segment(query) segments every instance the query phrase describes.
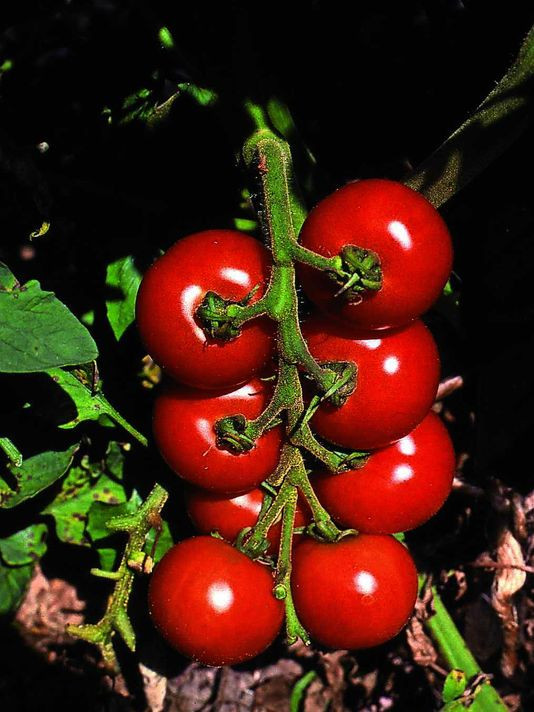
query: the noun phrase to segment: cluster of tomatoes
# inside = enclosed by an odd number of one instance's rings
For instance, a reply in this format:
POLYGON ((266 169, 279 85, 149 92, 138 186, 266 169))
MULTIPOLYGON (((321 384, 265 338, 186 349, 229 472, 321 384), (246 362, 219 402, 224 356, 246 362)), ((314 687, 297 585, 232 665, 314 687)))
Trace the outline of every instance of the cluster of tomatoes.
MULTIPOLYGON (((314 432, 337 450, 370 452, 359 467, 337 474, 315 471, 310 479, 321 503, 339 525, 358 531, 330 544, 302 535, 295 544, 292 563, 292 593, 299 620, 318 642, 333 648, 360 648, 382 643, 400 631, 412 612, 417 590, 416 568, 406 548, 392 534, 418 527, 439 509, 451 489, 455 455, 445 427, 431 409, 439 380, 439 358, 433 338, 419 318, 437 299, 450 273, 452 258, 450 235, 440 216, 423 197, 400 184, 384 180, 367 180, 349 184, 323 200, 309 215, 299 236, 302 247, 328 258, 343 254, 350 267, 352 246, 358 246, 379 268, 379 289, 360 292, 344 289, 330 275, 303 264, 296 269, 303 290, 318 310, 305 321, 301 330, 317 363, 352 362, 357 366, 356 387, 341 406, 323 401, 310 420, 314 432)), ((274 640, 283 621, 284 607, 272 594, 273 578, 271 568, 248 557, 230 544, 242 529, 254 525, 263 506, 264 492, 260 485, 277 467, 285 433, 281 424, 267 430, 249 451, 238 454, 219 445, 215 425, 221 418, 241 414, 251 421, 259 416, 272 397, 273 383, 260 377, 269 370, 276 347, 274 324, 265 316, 244 323, 239 337, 227 341, 209 338, 197 319, 197 309, 208 291, 235 303, 255 303, 268 287, 271 264, 269 252, 256 239, 235 231, 213 230, 191 235, 179 241, 145 273, 137 301, 137 322, 146 348, 171 379, 154 404, 154 436, 161 454, 173 470, 187 482, 187 510, 200 535, 175 545, 155 568, 148 597, 152 619, 165 638, 182 653, 208 665, 232 664, 255 656, 274 640), (215 529, 223 539, 207 535, 215 529)), ((298 503, 296 526, 307 525, 311 515, 305 503, 298 503)), ((269 529, 269 553, 275 553, 280 536, 280 523, 269 529)))

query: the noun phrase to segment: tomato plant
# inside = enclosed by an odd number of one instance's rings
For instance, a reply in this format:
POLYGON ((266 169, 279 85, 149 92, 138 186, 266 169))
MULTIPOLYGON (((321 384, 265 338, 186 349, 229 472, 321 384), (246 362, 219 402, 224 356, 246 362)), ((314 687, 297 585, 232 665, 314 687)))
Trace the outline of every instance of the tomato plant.
POLYGON ((348 536, 335 543, 323 543, 309 539, 302 542, 294 551, 293 572, 294 599, 297 612, 303 624, 314 638, 324 645, 338 649, 353 649, 369 647, 383 643, 398 633, 411 615, 417 594, 417 572, 412 559, 405 547, 392 537, 381 535, 361 534, 357 536, 348 536))
POLYGON ((419 320, 406 328, 382 334, 357 333, 344 326, 337 326, 323 316, 313 316, 303 326, 303 331, 313 356, 320 362, 339 360, 353 361, 357 367, 356 389, 340 408, 325 401, 313 416, 312 423, 315 431, 328 440, 343 447, 363 450, 382 447, 406 435, 424 418, 435 398, 439 377, 440 365, 436 345, 428 329, 419 320))
POLYGON ((378 255, 381 274, 381 286, 378 290, 365 291, 352 303, 342 294, 335 296, 339 288, 325 273, 319 274, 309 266, 302 266, 300 272, 303 288, 312 301, 331 315, 361 328, 380 329, 403 326, 420 316, 436 301, 448 278, 452 267, 452 249, 450 235, 443 219, 433 206, 419 193, 397 182, 379 179, 369 179, 350 183, 325 198, 311 211, 302 228, 301 242, 304 247, 329 258, 341 253, 346 246, 355 245, 378 255))
MULTIPOLYGON (((264 502, 265 492, 259 488, 254 489, 244 494, 236 496, 221 495, 205 491, 199 488, 188 487, 186 491, 186 504, 188 513, 198 532, 206 534, 215 531, 229 541, 233 541, 242 529, 255 526, 264 502)), ((269 530, 267 536, 269 543, 268 554, 275 554, 280 542, 281 522, 277 521, 269 530)), ((295 521, 295 527, 303 527, 310 521, 309 511, 304 501, 298 500, 295 521)))
POLYGON ((224 541, 207 536, 199 536, 181 542, 168 551, 155 570, 150 582, 149 593, 149 610, 154 623, 168 642, 180 652, 206 665, 218 666, 238 663, 257 655, 273 642, 280 628, 283 617, 283 604, 272 596, 273 579, 269 568, 251 560, 224 541))
MULTIPOLYGON (((287 643, 362 645, 391 636, 409 615, 405 562, 390 566, 391 531, 416 528, 439 507, 451 486, 455 458, 446 431, 430 410, 440 366, 423 318, 444 348, 439 414, 452 427, 458 448, 456 491, 444 514, 406 538, 418 561, 421 599, 406 639, 371 654, 358 655, 355 674, 344 655, 307 654, 303 680, 290 680, 297 667, 282 666, 291 709, 313 707, 314 692, 334 706, 434 709, 442 683, 445 709, 502 710, 488 677, 504 685, 512 705, 528 707, 528 632, 534 612, 528 576, 533 502, 522 474, 528 457, 529 336, 532 202, 523 164, 527 159, 534 72, 534 36, 517 14, 466 2, 359 4, 357 23, 344 23, 330 3, 311 3, 295 24, 260 5, 210 7, 210 23, 194 5, 140 2, 35 3, 35 13, 9 9, 0 37, 1 175, 0 358, 3 404, 0 433, 0 541, 0 649, 32 653, 16 636, 51 659, 56 673, 89 708, 113 706, 113 691, 100 676, 120 672, 114 650, 120 638, 133 657, 140 623, 147 699, 153 707, 227 706, 226 694, 254 680, 246 701, 258 708, 273 689, 258 667, 223 674, 188 665, 165 692, 156 630, 144 627, 138 606, 132 622, 127 608, 137 580, 152 573, 169 634, 186 624, 199 646, 178 648, 204 662, 230 662, 254 654, 273 636, 254 629, 266 606, 284 607, 287 643), (72 597, 68 584, 83 580, 87 615, 73 599, 64 612, 70 634, 100 647, 102 662, 65 638, 60 659, 54 658, 54 617, 40 615, 72 597), (457 615, 480 652, 486 650, 479 598, 497 613, 504 635, 485 655, 486 676, 471 655, 452 619, 457 615), (217 528, 227 542, 180 545, 158 563, 190 524, 175 500, 190 486, 189 513, 201 531, 217 528), (496 85, 498 63, 520 35, 526 35, 516 62, 496 85), (468 104, 475 108, 487 86, 492 92, 447 139, 445 133, 468 104), (421 673, 421 625, 431 634, 436 652, 424 638, 432 675, 421 673), (445 284, 452 258, 451 239, 438 208, 452 228, 457 253, 454 276, 445 284), (302 697, 316 667, 320 676, 306 701, 302 697), (320 52, 328 36, 336 37, 336 51, 320 52), (237 603, 241 587, 246 592, 247 614, 237 603), (352 604, 362 607, 356 636, 352 604), (84 561, 98 582, 79 574, 84 561), (89 675, 75 675, 81 655, 89 675), (442 589, 452 608, 449 616, 439 596, 442 589), (182 623, 172 617, 187 603, 182 623), (154 401, 154 438, 148 433, 154 401), (191 690, 203 699, 181 699, 191 690), (359 102, 353 111, 355 78, 359 102), (88 619, 100 607, 101 620, 88 619)), ((0 707, 23 709, 35 662, 5 654, 0 707)), ((137 688, 134 708, 145 696, 137 688)))
POLYGON ((215 424, 221 418, 239 413, 251 418, 257 417, 268 402, 272 389, 257 378, 246 384, 228 392, 210 392, 193 390, 183 386, 169 384, 156 400, 153 415, 153 430, 156 443, 162 455, 169 465, 178 475, 192 484, 214 492, 229 494, 240 494, 255 487, 274 470, 278 461, 282 436, 280 428, 274 428, 264 433, 258 440, 254 448, 240 454, 217 446, 215 424))
POLYGON ((336 520, 342 525, 362 532, 380 534, 391 534, 415 528, 427 521, 442 505, 451 490, 455 466, 455 454, 447 431, 438 416, 430 412, 420 424, 408 435, 391 445, 371 453, 364 465, 360 468, 337 474, 322 473, 314 477, 313 486, 321 502, 336 520))
POLYGON ((260 319, 245 325, 240 338, 226 342, 210 338, 201 327, 196 312, 207 292, 214 291, 225 299, 238 301, 250 298, 251 304, 260 297, 269 275, 269 259, 267 250, 256 240, 240 232, 229 230, 211 230, 187 236, 175 243, 144 275, 137 298, 136 314, 139 331, 146 348, 157 363, 171 376, 179 382, 202 389, 232 388, 246 381, 262 370, 271 356, 273 347, 272 329, 268 321, 260 319))

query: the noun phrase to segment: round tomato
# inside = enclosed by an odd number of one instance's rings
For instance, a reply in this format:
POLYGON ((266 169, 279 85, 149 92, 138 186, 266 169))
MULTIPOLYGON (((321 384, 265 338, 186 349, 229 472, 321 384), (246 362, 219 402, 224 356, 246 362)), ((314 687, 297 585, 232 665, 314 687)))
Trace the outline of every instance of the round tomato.
MULTIPOLYGON (((264 492, 260 487, 241 495, 232 497, 210 493, 201 489, 189 487, 186 492, 186 504, 188 513, 193 523, 199 532, 207 534, 213 531, 218 531, 227 541, 233 541, 242 529, 254 526, 260 513, 264 497, 264 492)), ((272 555, 277 552, 280 540, 281 528, 281 521, 277 521, 269 530, 267 537, 270 544, 267 553, 272 555)), ((307 505, 299 499, 295 517, 295 527, 303 527, 309 523, 310 517, 307 505)))
POLYGON ((411 433, 392 445, 372 453, 363 467, 334 475, 323 473, 313 479, 314 489, 324 507, 343 526, 367 533, 388 534, 409 530, 421 525, 437 512, 450 492, 455 468, 455 454, 447 431, 438 416, 431 412, 411 433))
POLYGON ((240 494, 256 487, 274 471, 278 463, 283 430, 278 426, 264 433, 258 440, 254 448, 242 454, 237 454, 217 447, 214 426, 216 421, 226 416, 241 414, 251 420, 260 415, 271 397, 271 388, 256 378, 248 383, 231 392, 209 392, 198 391, 174 384, 167 387, 156 399, 153 416, 153 430, 156 443, 163 457, 171 468, 181 477, 190 483, 217 493, 240 494))
POLYGON ((452 267, 452 248, 449 232, 441 216, 423 196, 402 184, 388 180, 370 179, 348 184, 321 201, 310 213, 302 228, 300 239, 303 246, 326 257, 338 256, 344 246, 353 245, 372 251, 379 256, 382 274, 382 287, 377 291, 364 291, 360 302, 349 303, 343 295, 335 296, 340 287, 326 274, 304 265, 300 266, 300 278, 305 292, 313 302, 333 316, 363 328, 380 329, 402 326, 417 318, 434 303, 446 283, 452 267))
POLYGON ((144 275, 137 298, 136 310, 137 322, 142 340, 152 357, 173 378, 192 387, 211 389, 234 387, 260 372, 270 358, 273 350, 273 332, 271 324, 267 318, 254 319, 244 325, 240 336, 229 342, 208 338, 194 314, 208 290, 213 291, 225 299, 238 301, 244 299, 258 284, 260 288, 251 298, 252 303, 262 296, 268 281, 270 269, 269 253, 259 242, 245 234, 230 230, 211 230, 191 235, 176 242, 144 275))
POLYGON ((325 400, 313 417, 311 423, 317 433, 331 442, 346 448, 367 450, 382 447, 408 434, 425 416, 432 404, 437 391, 440 369, 439 357, 433 337, 420 320, 403 329, 380 334, 351 333, 345 328, 332 324, 331 320, 313 316, 302 328, 312 354, 319 362, 332 361, 353 361, 357 366, 357 382, 355 390, 341 407, 336 407, 325 400))
POLYGON ((155 569, 149 585, 149 611, 156 626, 165 639, 181 653, 206 665, 216 666, 235 664, 253 657, 261 652, 272 643, 280 628, 284 613, 283 603, 272 596, 273 578, 269 569, 261 564, 253 561, 224 541, 207 536, 199 536, 180 542, 167 552, 155 569))
POLYGON ((302 624, 315 639, 326 646, 338 649, 356 649, 379 645, 396 635, 407 622, 414 608, 417 592, 417 573, 413 560, 404 546, 391 536, 361 534, 357 536, 348 536, 335 543, 323 543, 308 538, 295 549, 293 560, 292 589, 296 611, 302 624))

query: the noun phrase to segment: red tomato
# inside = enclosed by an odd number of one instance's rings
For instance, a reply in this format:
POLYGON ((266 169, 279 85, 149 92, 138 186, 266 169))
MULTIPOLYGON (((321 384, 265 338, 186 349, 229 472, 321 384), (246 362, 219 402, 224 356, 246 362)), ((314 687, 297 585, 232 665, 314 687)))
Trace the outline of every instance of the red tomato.
POLYGON ((353 361, 358 367, 356 390, 339 409, 327 402, 323 403, 310 421, 318 434, 332 442, 346 448, 367 450, 382 447, 408 434, 425 417, 436 395, 440 370, 438 352, 433 338, 422 322, 418 321, 403 329, 381 334, 369 334, 351 335, 347 329, 334 325, 327 318, 313 317, 303 326, 303 332, 313 356, 319 361, 353 361))
POLYGON ((403 326, 419 316, 428 309, 438 297, 448 278, 452 265, 452 246, 449 232, 441 216, 423 196, 402 184, 387 180, 371 179, 348 184, 327 197, 312 210, 302 228, 300 239, 303 246, 328 258, 337 255, 345 245, 354 245, 378 253, 382 270, 382 286, 379 291, 364 292, 362 303, 349 303, 342 296, 334 297, 339 288, 327 275, 304 265, 300 266, 300 278, 305 292, 313 302, 333 316, 363 328, 379 329, 403 326))
POLYGON ((154 623, 165 639, 181 653, 206 665, 217 666, 234 664, 256 656, 272 643, 280 628, 284 613, 283 603, 272 596, 273 578, 269 568, 251 560, 226 542, 207 536, 199 536, 180 542, 167 552, 155 569, 149 585, 149 610, 154 623))
POLYGON ((195 313, 206 292, 212 290, 225 299, 240 301, 257 285, 261 287, 251 301, 260 298, 267 284, 270 268, 269 253, 259 242, 245 234, 230 230, 211 230, 190 235, 176 242, 145 274, 137 298, 137 321, 142 340, 154 360, 175 379, 190 386, 206 389, 230 388, 244 382, 260 371, 270 358, 273 350, 272 327, 268 319, 264 318, 252 320, 244 325, 240 337, 228 342, 208 338, 195 318, 195 313))
POLYGON ((335 520, 345 527, 368 533, 389 534, 408 530, 420 526, 438 511, 450 492, 455 468, 455 455, 447 430, 438 417, 432 411, 411 433, 394 444, 372 453, 363 468, 333 475, 324 473, 314 479, 313 486, 321 502, 335 520))
MULTIPOLYGON (((258 488, 240 496, 232 497, 210 493, 200 489, 189 487, 186 492, 186 503, 188 513, 193 523, 199 532, 207 534, 213 531, 218 531, 227 541, 233 541, 242 529, 254 526, 260 513, 264 497, 264 491, 258 488)), ((270 543, 267 553, 274 554, 278 551, 281 531, 281 521, 277 521, 269 530, 267 537, 270 543)), ((295 517, 295 527, 303 527, 309 523, 310 517, 307 505, 299 499, 295 517)))
POLYGON ((261 436, 252 450, 242 454, 236 454, 216 446, 215 422, 223 417, 238 414, 253 419, 260 415, 271 397, 271 388, 256 378, 232 392, 203 392, 176 385, 170 386, 160 394, 155 403, 153 418, 153 431, 157 446, 166 462, 178 475, 192 484, 214 492, 234 495, 243 493, 257 486, 274 471, 278 463, 282 434, 281 427, 273 428, 261 436))
POLYGON ((356 649, 379 645, 396 635, 407 622, 414 608, 417 592, 417 573, 413 560, 404 546, 391 536, 361 534, 357 536, 348 536, 335 543, 323 543, 308 538, 295 549, 293 560, 292 591, 297 613, 302 624, 315 639, 326 646, 338 649, 356 649))

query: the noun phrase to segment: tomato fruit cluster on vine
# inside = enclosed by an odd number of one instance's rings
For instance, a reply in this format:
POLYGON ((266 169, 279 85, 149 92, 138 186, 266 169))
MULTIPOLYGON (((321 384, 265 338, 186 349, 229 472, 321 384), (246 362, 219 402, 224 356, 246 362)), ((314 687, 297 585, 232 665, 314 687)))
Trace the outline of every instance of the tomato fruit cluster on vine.
MULTIPOLYGON (((299 495, 293 545, 291 588, 296 612, 304 628, 321 644, 335 648, 361 648, 379 644, 397 634, 412 614, 417 590, 416 566, 406 548, 391 535, 420 526, 440 508, 451 489, 455 458, 447 430, 432 409, 441 369, 436 344, 420 317, 438 297, 451 271, 452 253, 449 233, 441 217, 422 196, 398 183, 384 180, 363 180, 345 186, 319 203, 306 219, 298 239, 305 251, 327 258, 339 258, 336 269, 319 271, 308 258, 296 256, 298 281, 315 309, 302 323, 302 333, 312 356, 319 365, 349 362, 357 367, 353 387, 341 403, 322 398, 310 415, 311 430, 334 451, 365 451, 355 465, 332 474, 311 459, 311 483, 319 501, 339 526, 354 531, 330 543, 311 535, 314 515, 305 498, 299 495)), ((264 513, 273 494, 262 485, 276 470, 287 434, 283 418, 269 426, 246 450, 236 451, 221 441, 217 425, 223 419, 242 416, 252 422, 267 408, 276 386, 271 377, 278 344, 275 325, 265 314, 245 322, 231 339, 210 337, 197 315, 207 294, 214 293, 229 304, 254 305, 268 292, 272 255, 258 240, 234 230, 210 230, 179 239, 145 274, 137 300, 137 321, 143 343, 168 378, 155 402, 153 422, 155 442, 168 465, 185 481, 187 510, 200 535, 175 545, 156 567, 150 584, 149 605, 153 621, 165 638, 182 653, 207 665, 232 664, 255 656, 277 637, 284 615, 284 603, 273 595, 274 580, 268 557, 275 557, 280 538, 280 520, 268 530, 265 556, 255 561, 231 544, 264 513)), ((314 387, 306 383, 304 395, 311 402, 314 387)))

